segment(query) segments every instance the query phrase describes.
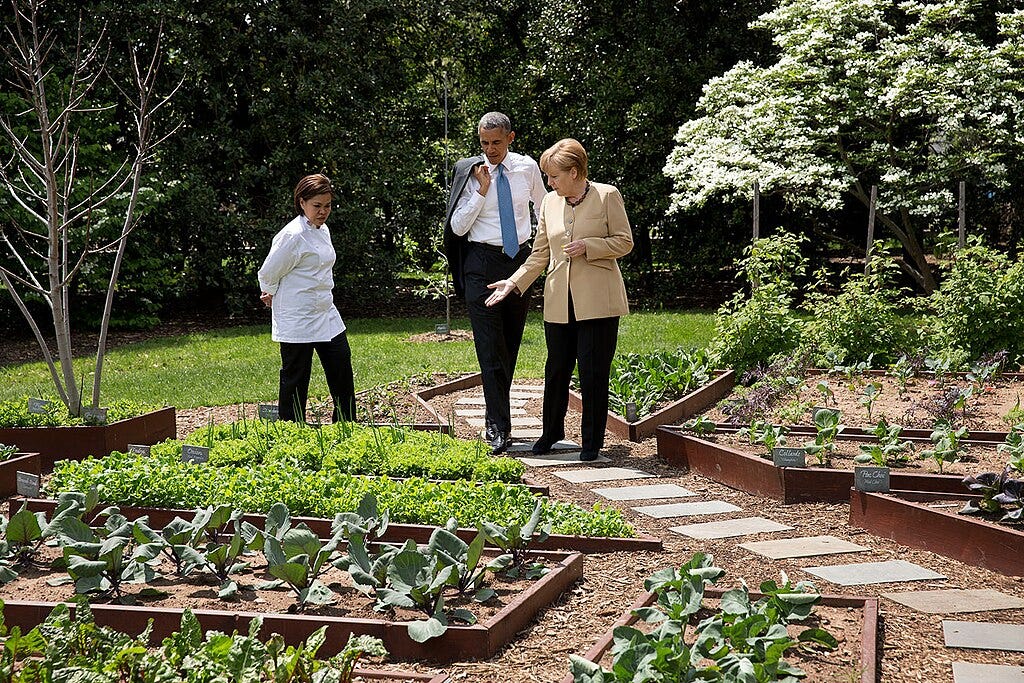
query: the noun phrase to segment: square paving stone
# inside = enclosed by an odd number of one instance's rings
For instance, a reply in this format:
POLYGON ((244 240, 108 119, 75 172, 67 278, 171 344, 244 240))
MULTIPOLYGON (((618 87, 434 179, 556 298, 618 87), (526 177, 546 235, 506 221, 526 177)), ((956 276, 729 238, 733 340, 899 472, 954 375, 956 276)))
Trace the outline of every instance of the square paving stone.
MULTIPOLYGON (((552 451, 573 451, 578 452, 581 446, 570 440, 562 440, 552 445, 552 451)), ((514 444, 507 452, 514 453, 520 453, 524 452, 532 454, 532 442, 514 444)), ((518 432, 513 431, 513 437, 518 436, 518 432)), ((551 454, 546 454, 543 456, 535 456, 539 458, 543 458, 551 454)))
POLYGON ((535 393, 543 393, 544 389, 544 385, 522 385, 516 384, 511 387, 510 391, 517 391, 535 393))
POLYGON ((920 612, 938 614, 979 612, 996 610, 1024 608, 1024 600, 1001 592, 989 589, 942 589, 936 590, 880 593, 886 598, 920 612))
MULTIPOLYGON (((541 422, 539 418, 526 416, 528 417, 512 417, 511 421, 513 429, 516 427, 527 427, 540 426, 541 422)), ((485 420, 482 418, 466 418, 467 423, 473 427, 485 427, 485 420)))
POLYGON ((858 585, 940 579, 945 579, 946 577, 924 567, 902 560, 827 566, 805 567, 804 571, 836 584, 843 585, 858 585))
MULTIPOLYGON (((486 404, 485 398, 481 396, 474 396, 472 397, 465 397, 459 398, 456 402, 456 406, 485 406, 486 404)), ((515 408, 524 408, 526 401, 521 399, 519 400, 510 400, 510 407, 515 408)))
MULTIPOLYGON (((482 409, 457 409, 455 413, 457 417, 485 417, 486 411, 482 409)), ((522 408, 511 408, 509 413, 513 416, 524 416, 528 413, 522 408)))
POLYGON ((782 559, 868 551, 871 549, 831 536, 819 536, 762 541, 739 544, 743 548, 771 559, 782 559))
POLYGON ((942 625, 946 647, 1000 650, 1019 652, 1024 652, 1024 625, 981 622, 972 622, 943 620, 942 625))
MULTIPOLYGON (((579 452, 579 450, 560 453, 551 453, 540 456, 519 457, 518 459, 525 464, 534 467, 546 467, 570 464, 575 465, 579 465, 583 464, 579 459, 579 452)), ((611 459, 600 454, 597 459, 593 461, 586 461, 589 463, 604 463, 611 462, 611 459)))
POLYGON ((676 484, 656 484, 654 485, 645 485, 592 489, 592 492, 611 500, 623 501, 655 499, 664 499, 697 496, 696 493, 676 484))
POLYGON ((510 392, 510 399, 528 400, 541 399, 543 398, 543 393, 531 392, 517 391, 510 392))
POLYGON ((953 662, 953 675, 954 683, 1024 683, 1024 666, 1012 666, 981 664, 977 664, 965 662, 953 662))
POLYGON ((664 518, 718 514, 740 511, 741 508, 727 502, 714 500, 716 501, 706 501, 683 503, 677 503, 635 507, 631 509, 656 518, 664 518))
POLYGON ((793 528, 761 517, 753 517, 749 518, 741 518, 679 526, 670 528, 673 532, 693 538, 705 540, 727 538, 754 534, 787 531, 793 528))
POLYGON ((512 435, 514 438, 527 439, 532 439, 534 440, 542 436, 543 430, 536 428, 529 429, 520 427, 521 428, 513 428, 512 435))
POLYGON ((613 467, 606 468, 575 470, 554 472, 554 475, 572 483, 581 483, 648 478, 654 477, 655 475, 645 472, 629 468, 613 467))

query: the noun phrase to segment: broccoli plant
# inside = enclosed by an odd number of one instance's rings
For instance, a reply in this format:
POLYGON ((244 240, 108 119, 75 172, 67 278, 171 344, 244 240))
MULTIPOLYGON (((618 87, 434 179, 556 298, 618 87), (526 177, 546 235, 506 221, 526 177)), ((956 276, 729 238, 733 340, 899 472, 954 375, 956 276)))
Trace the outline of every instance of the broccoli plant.
POLYGON ((865 407, 868 421, 872 421, 872 413, 874 404, 880 395, 882 388, 880 384, 876 382, 869 382, 864 386, 860 400, 861 405, 865 407))

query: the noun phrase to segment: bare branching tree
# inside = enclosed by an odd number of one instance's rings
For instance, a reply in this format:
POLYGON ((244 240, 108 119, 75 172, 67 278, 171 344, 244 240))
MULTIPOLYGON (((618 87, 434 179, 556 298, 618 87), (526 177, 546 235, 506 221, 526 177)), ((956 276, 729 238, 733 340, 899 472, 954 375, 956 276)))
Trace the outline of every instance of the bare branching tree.
POLYGON ((161 33, 158 29, 148 59, 139 57, 140 48, 130 48, 128 58, 132 73, 123 84, 111 79, 133 121, 132 140, 127 150, 119 152, 113 143, 102 147, 111 155, 105 168, 81 172, 79 156, 82 126, 113 105, 96 105, 97 85, 107 76, 110 44, 105 24, 94 39, 88 39, 84 19, 80 16, 75 45, 61 45, 53 32, 44 28, 42 13, 46 0, 12 0, 14 18, 6 27, 7 38, 0 42, 0 54, 7 64, 11 79, 4 89, 11 88, 27 108, 12 116, 0 116, 0 130, 10 151, 10 158, 0 159, 0 183, 20 208, 19 217, 0 225, 0 239, 11 257, 6 266, 0 261, 0 279, 26 319, 40 347, 58 394, 73 415, 79 415, 84 402, 83 389, 75 382, 69 296, 76 274, 105 254, 114 254, 97 345, 91 405, 98 408, 107 334, 118 277, 128 239, 137 222, 137 207, 145 166, 152 161, 155 150, 173 131, 161 137, 154 132, 154 115, 178 91, 176 86, 166 97, 156 95, 157 77, 162 61, 161 33), (20 292, 39 294, 51 312, 57 352, 56 363, 41 330, 20 292), (102 239, 94 229, 98 210, 123 203, 119 235, 102 239))

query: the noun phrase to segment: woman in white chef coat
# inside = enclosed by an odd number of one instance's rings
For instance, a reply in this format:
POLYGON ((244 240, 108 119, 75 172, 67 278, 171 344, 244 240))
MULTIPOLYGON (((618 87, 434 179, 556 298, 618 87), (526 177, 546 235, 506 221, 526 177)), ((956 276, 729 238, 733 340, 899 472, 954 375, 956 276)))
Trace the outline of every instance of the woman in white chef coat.
POLYGON ((312 174, 301 179, 294 190, 294 206, 298 215, 275 235, 268 255, 258 273, 262 300, 272 311, 272 339, 280 344, 282 364, 279 388, 279 416, 281 420, 304 421, 314 350, 320 359, 334 404, 333 420, 353 420, 355 416, 355 396, 350 347, 345 332, 345 325, 333 301, 333 267, 336 257, 326 222, 331 210, 333 192, 330 181, 324 174, 312 174))

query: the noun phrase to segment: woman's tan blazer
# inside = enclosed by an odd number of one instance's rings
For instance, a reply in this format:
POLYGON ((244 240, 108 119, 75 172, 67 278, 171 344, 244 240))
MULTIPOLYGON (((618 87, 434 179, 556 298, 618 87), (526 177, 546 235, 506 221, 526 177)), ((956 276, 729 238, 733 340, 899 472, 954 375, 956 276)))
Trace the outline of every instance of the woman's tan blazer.
POLYGON ((553 323, 568 323, 568 291, 572 293, 576 320, 623 316, 629 312, 623 280, 616 259, 629 253, 633 245, 632 234, 621 195, 615 186, 591 182, 591 188, 583 202, 573 209, 554 191, 546 195, 540 207, 538 229, 531 255, 510 279, 523 293, 546 268, 547 274, 544 290, 544 320, 553 323), (571 241, 583 239, 586 244, 586 255, 569 259, 562 249, 571 241))

